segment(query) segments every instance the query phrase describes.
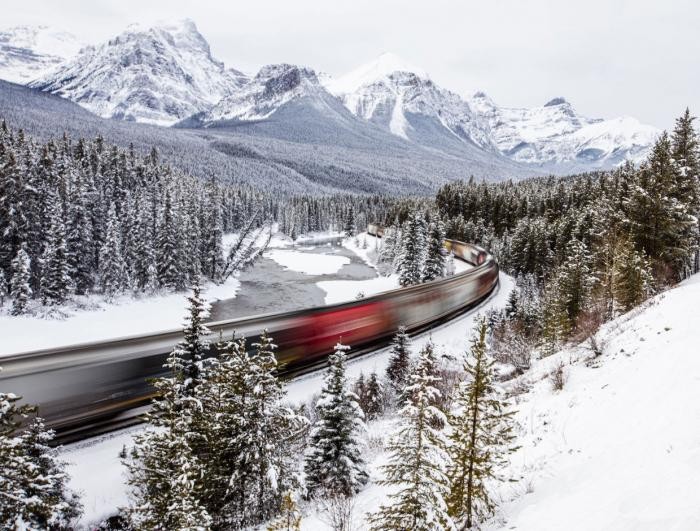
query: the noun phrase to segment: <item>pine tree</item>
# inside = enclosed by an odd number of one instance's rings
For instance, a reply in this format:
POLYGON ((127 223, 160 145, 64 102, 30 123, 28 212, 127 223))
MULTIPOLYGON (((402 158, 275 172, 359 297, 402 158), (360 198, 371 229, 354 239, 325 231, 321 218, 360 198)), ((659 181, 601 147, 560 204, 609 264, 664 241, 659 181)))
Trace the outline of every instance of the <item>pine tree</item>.
POLYGON ((194 396, 201 369, 200 362, 206 343, 202 336, 207 332, 201 321, 203 306, 196 284, 192 296, 188 298, 190 306, 184 329, 184 339, 170 354, 164 366, 169 372, 168 376, 159 378, 153 383, 158 395, 146 417, 147 422, 157 429, 145 431, 135 437, 134 458, 126 463, 129 473, 129 483, 133 488, 134 502, 129 511, 130 517, 135 529, 154 529, 159 530, 182 529, 203 530, 209 528, 212 516, 202 504, 204 463, 198 458, 196 452, 202 448, 202 440, 203 412, 199 398, 194 396))
POLYGON ((442 431, 432 426, 446 423, 444 413, 433 404, 439 399, 439 392, 435 386, 440 379, 432 375, 432 361, 423 350, 407 390, 409 398, 400 413, 401 423, 398 431, 392 438, 388 448, 390 453, 389 464, 383 467, 385 478, 379 483, 399 489, 389 496, 389 505, 383 505, 369 517, 370 529, 374 531, 434 531, 454 529, 454 525, 448 513, 445 498, 450 491, 446 471, 451 461, 446 449, 447 441, 442 431))
POLYGON ((439 219, 430 226, 427 245, 427 255, 423 271, 423 282, 434 280, 445 276, 445 270, 446 266, 444 244, 445 236, 444 225, 439 219))
POLYGON ((455 275, 456 271, 456 267, 454 254, 451 250, 446 257, 445 266, 445 276, 449 277, 455 275))
POLYGON ((4 271, 0 270, 0 310, 4 306, 5 300, 9 293, 8 288, 8 284, 5 275, 4 271))
POLYGON ((121 238, 115 205, 111 204, 108 211, 107 220, 103 243, 100 250, 100 267, 99 272, 100 282, 103 292, 110 298, 126 289, 128 282, 126 267, 122 253, 121 238))
POLYGON ((77 189, 71 198, 68 213, 68 224, 66 240, 68 272, 77 295, 83 295, 92 287, 91 260, 92 246, 90 226, 84 200, 85 191, 82 182, 77 184, 77 189))
POLYGON ((591 294, 593 286, 596 280, 590 265, 592 261, 587 247, 580 240, 571 240, 567 246, 566 251, 567 261, 559 267, 556 274, 556 287, 558 298, 557 302, 565 314, 568 322, 568 328, 575 328, 577 319, 584 310, 591 294))
POLYGON ((179 250, 177 234, 176 219, 170 191, 168 190, 165 195, 165 201, 160 216, 156 238, 156 259, 158 275, 159 280, 162 286, 171 289, 181 289, 183 286, 182 280, 183 276, 179 259, 179 250))
POLYGON ((373 420, 381 416, 384 410, 384 406, 383 391, 376 372, 372 372, 366 384, 364 395, 361 402, 363 410, 366 420, 373 420))
POLYGON ((630 240, 623 240, 616 250, 615 263, 612 282, 614 299, 623 311, 628 311, 642 302, 648 297, 652 290, 653 278, 651 274, 650 265, 644 256, 636 250, 630 240))
POLYGON ((48 212, 49 224, 42 260, 41 292, 43 303, 49 305, 59 305, 65 302, 68 295, 70 280, 68 273, 68 265, 65 232, 62 209, 57 196, 53 193, 49 198, 48 212))
POLYGON ((10 295, 12 302, 11 315, 20 315, 27 312, 29 299, 32 295, 32 291, 29 284, 30 276, 30 261, 25 249, 21 246, 12 262, 12 273, 10 295))
POLYGON ((77 496, 67 488, 68 476, 65 470, 65 464, 57 459, 54 451, 46 445, 53 439, 53 432, 46 429, 41 418, 35 418, 24 428, 18 432, 20 420, 29 416, 36 409, 28 405, 17 406, 21 398, 13 394, 0 393, 0 526, 4 529, 67 529, 71 526, 80 514, 82 509, 77 496))
POLYGON ((347 211, 344 224, 344 232, 346 237, 353 237, 357 233, 357 229, 355 217, 355 213, 354 209, 351 205, 347 211))
POLYGON ((448 471, 450 482, 450 493, 447 499, 450 514, 457 523, 461 523, 461 529, 471 529, 493 513, 495 502, 489 488, 489 481, 503 481, 502 470, 508 454, 515 450, 512 417, 514 413, 510 411, 493 384, 493 361, 488 358, 486 341, 487 323, 483 318, 477 326, 476 334, 472 341, 469 358, 465 363, 464 369, 471 379, 460 384, 456 400, 456 413, 449 418, 452 428, 450 439, 451 466, 448 471))
POLYGON ((410 365, 410 340, 405 327, 400 326, 394 338, 390 353, 390 357, 386 372, 386 375, 393 389, 398 396, 402 396, 405 389, 409 381, 410 365))
POLYGON ((301 531, 301 515, 298 509, 297 505, 291 492, 287 492, 282 499, 280 514, 267 526, 267 531, 301 531))
POLYGON ((305 459, 306 488, 309 496, 350 496, 358 492, 369 480, 361 454, 358 432, 365 428, 362 413, 355 394, 348 391, 345 370, 346 351, 350 348, 339 343, 335 348, 335 352, 329 358, 329 367, 325 377, 321 395, 316 405, 316 410, 318 419, 311 429, 309 446, 305 459))
POLYGON ((397 265, 397 271, 399 275, 399 282, 401 286, 408 286, 420 283, 422 278, 422 273, 425 255, 425 220, 417 213, 413 211, 409 217, 403 232, 401 253, 397 265))

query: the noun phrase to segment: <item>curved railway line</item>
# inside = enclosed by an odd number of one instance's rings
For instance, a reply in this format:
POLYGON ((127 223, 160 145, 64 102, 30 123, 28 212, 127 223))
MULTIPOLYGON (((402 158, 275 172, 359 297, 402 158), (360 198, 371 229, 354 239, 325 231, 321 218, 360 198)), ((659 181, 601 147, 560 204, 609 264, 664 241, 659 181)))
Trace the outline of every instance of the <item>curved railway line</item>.
MULTIPOLYGON (((473 307, 490 295, 498 284, 498 265, 490 254, 477 246, 447 239, 444 245, 457 257, 473 265, 472 269, 453 276, 414 286, 392 290, 355 301, 282 313, 275 313, 208 323, 212 340, 237 334, 252 338, 266 328, 279 347, 276 353, 284 375, 294 376, 320 367, 339 339, 352 347, 355 356, 374 350, 389 343, 400 324, 413 333, 425 330, 473 307)), ((75 441, 140 422, 140 416, 153 396, 153 389, 147 380, 164 374, 163 364, 170 351, 183 337, 180 329, 148 334, 1 356, 0 389, 23 396, 26 401, 38 405, 40 414, 57 433, 57 441, 61 443, 75 441)), ((368 233, 381 238, 383 230, 375 225, 368 225, 368 233)))

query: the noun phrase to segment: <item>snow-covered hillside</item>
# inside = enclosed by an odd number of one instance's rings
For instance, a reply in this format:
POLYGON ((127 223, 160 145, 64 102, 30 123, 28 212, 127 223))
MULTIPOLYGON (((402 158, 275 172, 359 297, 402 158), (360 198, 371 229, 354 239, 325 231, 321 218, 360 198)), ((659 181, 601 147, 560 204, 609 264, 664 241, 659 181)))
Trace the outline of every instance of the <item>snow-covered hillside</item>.
POLYGON ((324 89, 319 83, 316 73, 312 69, 286 64, 278 64, 264 66, 250 82, 239 90, 224 98, 214 107, 202 117, 202 122, 212 122, 232 120, 249 121, 263 120, 269 117, 282 106, 294 100, 306 97, 317 103, 322 102, 324 89))
POLYGON ((326 80, 328 88, 341 99, 353 114, 381 126, 395 134, 407 139, 420 139, 422 129, 438 126, 460 139, 487 149, 494 147, 481 120, 477 117, 467 102, 454 93, 435 85, 426 72, 412 66, 394 54, 386 53, 371 62, 361 66, 336 80, 326 80), (430 119, 430 124, 421 123, 430 119))
POLYGON ((72 34, 45 26, 29 26, 25 25, 9 28, 0 32, 0 79, 17 83, 27 83, 46 73, 62 62, 76 55, 84 45, 72 34))
POLYGON ((181 20, 148 28, 137 25, 129 26, 123 33, 104 43, 84 48, 77 57, 44 76, 32 82, 31 86, 63 96, 77 102, 99 116, 164 125, 169 125, 196 113, 206 110, 246 82, 248 78, 240 72, 228 69, 211 55, 209 46, 191 20, 181 20))
POLYGON ((424 70, 414 67, 395 55, 387 53, 339 78, 324 80, 328 89, 339 97, 353 114, 379 125, 398 136, 431 145, 436 135, 445 134, 488 151, 499 153, 517 162, 550 168, 556 171, 556 167, 583 168, 609 168, 628 160, 640 162, 659 133, 656 128, 642 124, 633 118, 595 119, 582 116, 563 98, 554 98, 543 106, 531 108, 511 108, 499 106, 483 92, 477 92, 472 97, 464 98, 435 84, 424 70))
POLYGON ((522 449, 513 456, 513 472, 524 477, 518 487, 504 489, 504 497, 513 499, 502 506, 502 521, 488 528, 542 531, 557 530, 700 530, 700 476, 697 472, 700 466, 700 329, 692 311, 700 298, 700 274, 605 326, 596 336, 603 354, 596 358, 588 348, 577 348, 563 351, 540 362, 517 383, 533 386, 529 392, 520 396, 517 418, 521 426, 520 441, 522 449), (563 391, 554 392, 546 374, 560 362, 565 363, 566 382, 563 391))

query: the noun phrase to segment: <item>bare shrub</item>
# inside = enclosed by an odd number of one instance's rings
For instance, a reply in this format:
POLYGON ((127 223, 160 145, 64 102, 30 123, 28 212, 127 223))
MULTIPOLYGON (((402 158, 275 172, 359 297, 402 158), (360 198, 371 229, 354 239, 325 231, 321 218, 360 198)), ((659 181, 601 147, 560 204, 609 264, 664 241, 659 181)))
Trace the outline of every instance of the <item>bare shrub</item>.
POLYGON ((532 351, 534 347, 534 343, 532 339, 528 337, 518 322, 504 321, 494 327, 491 343, 491 354, 496 361, 500 363, 513 366, 516 369, 512 376, 516 376, 528 370, 531 366, 532 351))
POLYGON ((561 360, 549 374, 549 376, 552 386, 553 390, 560 391, 564 388, 567 378, 565 369, 565 365, 561 360))
POLYGON ((354 497, 347 497, 340 495, 331 495, 319 502, 321 518, 324 522, 330 526, 333 531, 353 531, 353 517, 355 501, 354 497))

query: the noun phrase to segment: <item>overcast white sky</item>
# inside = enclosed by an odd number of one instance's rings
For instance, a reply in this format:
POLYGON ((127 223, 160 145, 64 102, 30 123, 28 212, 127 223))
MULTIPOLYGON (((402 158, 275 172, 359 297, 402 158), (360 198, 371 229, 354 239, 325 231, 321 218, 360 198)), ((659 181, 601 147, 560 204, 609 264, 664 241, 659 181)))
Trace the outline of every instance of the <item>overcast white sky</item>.
POLYGON ((32 0, 14 1, 3 4, 0 25, 46 24, 69 31, 91 43, 116 35, 130 22, 149 24, 164 19, 190 17, 211 45, 213 54, 229 66, 252 72, 265 63, 284 62, 303 64, 337 76, 389 50, 429 72, 437 83, 463 94, 483 89, 501 106, 539 106, 555 96, 564 96, 583 114, 604 117, 630 115, 658 127, 671 127, 673 120, 688 104, 695 113, 700 113, 700 0, 363 0, 221 0, 217 1, 163 0, 32 0))

